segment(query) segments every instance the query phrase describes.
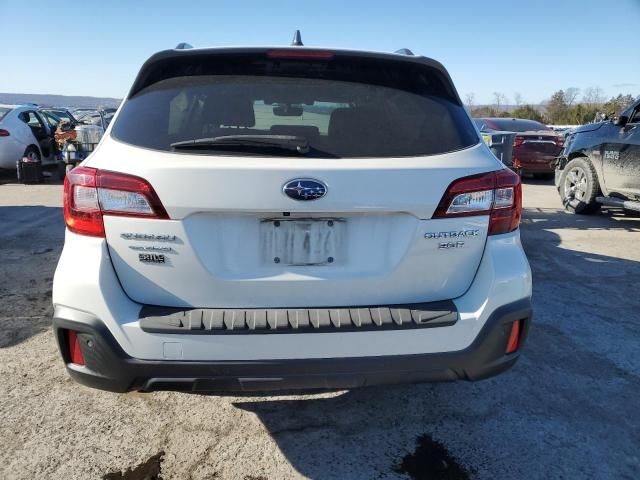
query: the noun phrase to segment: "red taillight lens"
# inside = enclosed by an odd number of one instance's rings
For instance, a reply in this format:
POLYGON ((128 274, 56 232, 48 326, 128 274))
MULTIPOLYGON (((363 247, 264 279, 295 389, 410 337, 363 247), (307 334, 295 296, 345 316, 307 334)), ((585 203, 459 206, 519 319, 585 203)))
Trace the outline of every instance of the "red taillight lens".
POLYGON ((267 52, 267 57, 277 59, 306 59, 329 60, 334 57, 334 53, 329 51, 308 50, 300 49, 293 49, 289 50, 272 50, 267 52))
POLYGON ((72 363, 79 365, 85 365, 85 362, 78 337, 76 331, 70 330, 66 330, 67 336, 67 344, 69 351, 69 357, 72 363))
POLYGON ((169 219, 168 215, 153 188, 147 181, 141 178, 116 172, 102 171, 86 167, 77 167, 67 174, 64 185, 64 215, 67 226, 71 232, 90 236, 105 237, 103 215, 109 215, 169 219))
POLYGON ((451 184, 443 196, 432 218, 445 218, 466 216, 489 215, 488 235, 493 235, 511 232, 519 227, 521 216, 521 178, 508 168, 498 171, 458 179, 451 184))
POLYGON ((488 235, 492 235, 508 233, 517 229, 521 220, 522 202, 521 178, 511 170, 506 169, 496 172, 496 196, 490 216, 489 224, 488 235))
POLYGON ((10 132, 8 130, 4 129, 0 129, 0 137, 6 137, 10 136, 10 132))
POLYGON ((525 137, 521 136, 515 136, 513 146, 515 147, 519 146, 523 144, 525 140, 525 137))
POLYGON ((521 168, 522 165, 521 162, 518 158, 515 158, 513 161, 513 168, 521 168))
POLYGON ((511 325, 511 329, 506 348, 506 354, 514 353, 518 349, 521 330, 521 326, 522 320, 515 320, 511 325))
POLYGON ((84 235, 100 237, 104 237, 104 228, 101 209, 100 211, 96 186, 96 178, 97 170, 85 167, 76 167, 66 175, 64 183, 64 216, 66 224, 70 231, 84 235))

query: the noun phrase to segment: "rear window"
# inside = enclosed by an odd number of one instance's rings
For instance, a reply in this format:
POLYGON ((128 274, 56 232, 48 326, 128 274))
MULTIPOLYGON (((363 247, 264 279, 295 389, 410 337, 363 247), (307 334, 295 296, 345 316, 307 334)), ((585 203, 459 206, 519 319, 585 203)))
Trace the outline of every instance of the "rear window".
POLYGON ((543 124, 533 120, 517 119, 493 119, 484 122, 496 130, 516 132, 536 131, 545 130, 551 131, 552 129, 543 124))
MULTIPOLYGON (((337 62, 315 62, 307 67, 302 61, 288 62, 263 60, 220 69, 220 74, 212 74, 217 68, 192 66, 176 70, 176 76, 161 79, 137 92, 125 102, 112 130, 112 135, 121 141, 141 147, 174 152, 171 144, 183 141, 234 135, 291 136, 304 139, 311 148, 303 155, 321 157, 383 157, 431 155, 459 150, 478 143, 477 135, 464 109, 453 96, 451 88, 437 71, 423 67, 404 68, 377 68, 337 62), (207 73, 199 75, 179 74, 191 71, 207 73)), ((298 155, 302 153, 258 147, 247 148, 239 147, 215 148, 215 153, 230 155, 267 154, 298 155)), ((192 153, 212 153, 205 150, 192 153)))
POLYGON ((4 107, 0 107, 0 121, 13 109, 5 107, 4 107))

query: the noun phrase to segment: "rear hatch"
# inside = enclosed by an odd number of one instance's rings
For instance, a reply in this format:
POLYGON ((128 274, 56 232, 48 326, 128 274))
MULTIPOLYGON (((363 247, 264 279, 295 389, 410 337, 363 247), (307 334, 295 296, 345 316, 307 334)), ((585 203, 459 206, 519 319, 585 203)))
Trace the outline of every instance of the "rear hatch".
POLYGON ((86 165, 137 176, 150 182, 169 219, 105 214, 104 227, 112 261, 123 288, 133 300, 151 305, 233 308, 294 307, 398 304, 449 299, 462 295, 471 284, 483 254, 489 222, 489 214, 432 218, 448 186, 458 178, 499 169, 500 165, 478 137, 445 70, 433 60, 392 55, 298 49, 164 51, 146 63, 102 144, 86 165))
POLYGON ((541 131, 537 132, 526 132, 518 133, 515 138, 514 149, 514 155, 521 157, 526 156, 531 161, 535 161, 544 162, 550 159, 557 157, 562 149, 563 141, 561 137, 554 133, 547 131, 541 131))

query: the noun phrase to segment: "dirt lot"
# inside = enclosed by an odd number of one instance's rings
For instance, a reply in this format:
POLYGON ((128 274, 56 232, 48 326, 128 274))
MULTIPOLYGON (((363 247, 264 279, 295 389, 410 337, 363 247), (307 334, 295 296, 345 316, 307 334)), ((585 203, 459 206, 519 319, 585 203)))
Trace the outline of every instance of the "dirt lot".
POLYGON ((408 385, 307 395, 223 397, 170 393, 118 395, 89 389, 69 381, 58 355, 50 329, 51 281, 63 240, 60 185, 25 186, 0 184, 0 444, 0 478, 86 479, 91 478, 156 478, 159 472, 166 479, 273 479, 300 478, 370 479, 408 478, 406 471, 418 478, 636 478, 640 467, 640 294, 640 222, 610 209, 589 218, 564 214, 552 185, 528 180, 524 192, 526 212, 521 234, 534 272, 534 303, 536 316, 522 360, 509 373, 478 383, 408 385))

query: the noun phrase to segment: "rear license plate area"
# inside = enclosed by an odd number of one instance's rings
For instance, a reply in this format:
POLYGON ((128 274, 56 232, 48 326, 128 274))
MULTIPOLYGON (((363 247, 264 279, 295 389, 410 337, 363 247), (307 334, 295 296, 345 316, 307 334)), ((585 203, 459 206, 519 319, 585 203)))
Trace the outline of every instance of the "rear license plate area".
POLYGON ((261 221, 260 230, 263 262, 269 265, 296 266, 312 266, 345 264, 344 246, 346 233, 346 220, 337 218, 305 218, 303 219, 268 219, 261 221))

